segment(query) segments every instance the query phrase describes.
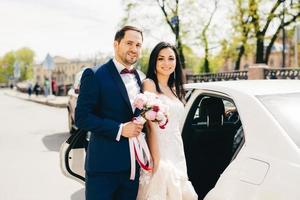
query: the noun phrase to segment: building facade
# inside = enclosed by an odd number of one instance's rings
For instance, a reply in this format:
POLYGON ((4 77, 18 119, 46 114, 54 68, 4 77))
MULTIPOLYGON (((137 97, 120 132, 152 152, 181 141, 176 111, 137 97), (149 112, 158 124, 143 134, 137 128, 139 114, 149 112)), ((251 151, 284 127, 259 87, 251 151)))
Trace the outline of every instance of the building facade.
POLYGON ((35 64, 33 68, 34 72, 34 81, 37 82, 42 86, 44 85, 46 79, 50 79, 50 73, 51 75, 51 79, 55 81, 56 81, 56 85, 58 86, 58 95, 66 95, 69 88, 73 85, 75 78, 76 73, 77 73, 84 67, 89 67, 97 65, 95 64, 99 64, 102 62, 99 60, 95 61, 89 60, 84 61, 80 60, 72 60, 59 56, 55 56, 54 58, 53 56, 54 65, 54 69, 50 71, 45 69, 42 64, 43 63, 38 64, 35 64))

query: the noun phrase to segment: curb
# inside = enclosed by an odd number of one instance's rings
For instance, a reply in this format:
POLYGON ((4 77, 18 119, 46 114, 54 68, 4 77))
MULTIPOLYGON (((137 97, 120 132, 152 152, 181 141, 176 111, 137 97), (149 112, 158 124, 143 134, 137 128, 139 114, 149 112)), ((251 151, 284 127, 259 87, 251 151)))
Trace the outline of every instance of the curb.
POLYGON ((24 100, 37 103, 49 106, 61 108, 67 108, 67 103, 59 103, 51 102, 51 99, 50 101, 48 100, 42 101, 44 100, 38 100, 27 98, 22 97, 17 95, 11 94, 10 92, 4 91, 4 94, 9 96, 24 100))
POLYGON ((41 101, 29 99, 24 99, 24 100, 33 102, 49 106, 61 108, 67 108, 67 103, 54 103, 50 101, 46 100, 47 101, 41 101))

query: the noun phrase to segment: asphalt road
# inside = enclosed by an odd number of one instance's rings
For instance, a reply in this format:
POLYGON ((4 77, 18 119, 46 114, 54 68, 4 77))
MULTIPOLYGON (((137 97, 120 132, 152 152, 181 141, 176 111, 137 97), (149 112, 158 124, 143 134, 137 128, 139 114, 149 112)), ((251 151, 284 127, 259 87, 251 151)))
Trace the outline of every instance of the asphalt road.
POLYGON ((66 139, 69 135, 67 128, 67 110, 64 108, 55 108, 19 99, 5 95, 0 89, 0 200, 80 200, 84 199, 84 186, 62 175, 59 163, 59 150, 60 146, 66 139))

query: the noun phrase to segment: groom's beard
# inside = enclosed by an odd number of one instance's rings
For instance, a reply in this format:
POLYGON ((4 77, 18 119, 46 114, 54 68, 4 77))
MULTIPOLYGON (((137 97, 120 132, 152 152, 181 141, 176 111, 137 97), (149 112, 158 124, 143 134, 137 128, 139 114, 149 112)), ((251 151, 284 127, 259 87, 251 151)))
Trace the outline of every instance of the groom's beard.
POLYGON ((138 54, 136 53, 128 52, 123 60, 124 64, 128 65, 132 65, 136 63, 138 58, 138 54))

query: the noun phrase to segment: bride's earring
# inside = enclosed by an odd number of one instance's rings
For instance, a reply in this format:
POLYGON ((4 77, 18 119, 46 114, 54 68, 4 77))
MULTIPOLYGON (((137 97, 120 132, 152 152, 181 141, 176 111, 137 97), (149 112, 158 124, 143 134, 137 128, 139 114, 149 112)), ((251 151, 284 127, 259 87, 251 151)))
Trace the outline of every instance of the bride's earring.
POLYGON ((173 74, 174 72, 173 76, 175 81, 176 79, 176 75, 174 70, 173 74))

